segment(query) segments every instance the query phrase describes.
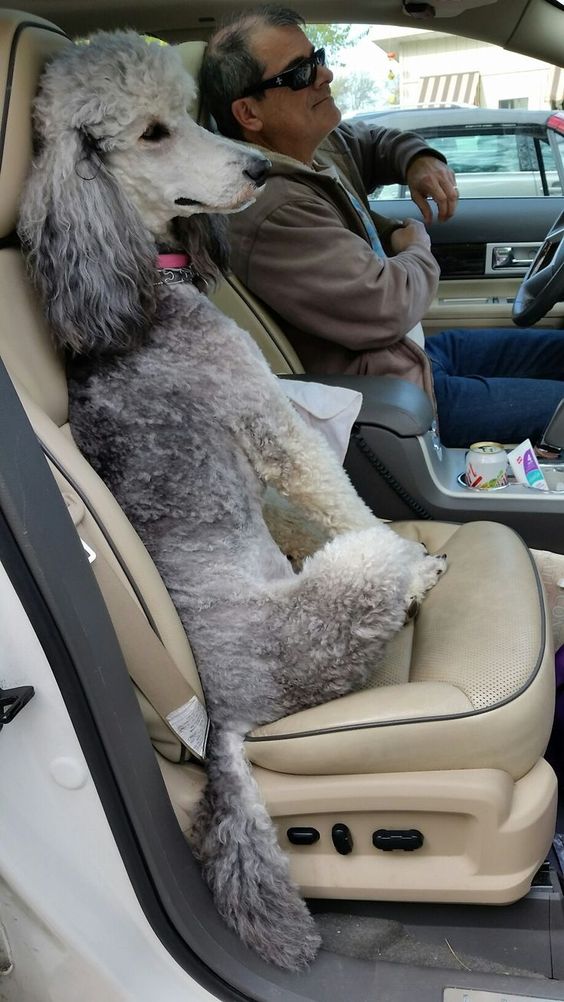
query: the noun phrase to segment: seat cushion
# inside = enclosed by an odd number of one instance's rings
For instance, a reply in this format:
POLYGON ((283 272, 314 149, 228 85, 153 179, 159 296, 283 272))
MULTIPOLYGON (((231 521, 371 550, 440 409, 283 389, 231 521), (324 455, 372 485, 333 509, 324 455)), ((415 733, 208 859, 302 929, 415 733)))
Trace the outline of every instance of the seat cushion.
POLYGON ((409 624, 389 648, 387 657, 376 669, 373 687, 255 729, 246 741, 249 760, 274 771, 302 774, 332 774, 482 768, 503 769, 516 779, 526 774, 543 753, 550 733, 554 695, 554 660, 540 581, 528 549, 512 530, 492 522, 470 523, 457 527, 421 522, 397 526, 402 535, 414 535, 448 555, 449 570, 428 595, 414 624, 409 624), (402 673, 410 681, 388 684, 402 673))

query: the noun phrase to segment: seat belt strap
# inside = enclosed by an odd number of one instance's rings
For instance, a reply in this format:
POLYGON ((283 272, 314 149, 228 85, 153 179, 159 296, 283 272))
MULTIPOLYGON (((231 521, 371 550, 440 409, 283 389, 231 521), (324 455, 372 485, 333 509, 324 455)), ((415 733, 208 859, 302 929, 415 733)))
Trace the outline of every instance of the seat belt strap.
POLYGON ((209 720, 204 704, 179 669, 164 645, 151 626, 140 606, 95 542, 88 523, 95 520, 78 494, 65 482, 62 491, 64 499, 90 563, 106 605, 131 678, 183 747, 199 760, 204 760, 209 729, 209 720))

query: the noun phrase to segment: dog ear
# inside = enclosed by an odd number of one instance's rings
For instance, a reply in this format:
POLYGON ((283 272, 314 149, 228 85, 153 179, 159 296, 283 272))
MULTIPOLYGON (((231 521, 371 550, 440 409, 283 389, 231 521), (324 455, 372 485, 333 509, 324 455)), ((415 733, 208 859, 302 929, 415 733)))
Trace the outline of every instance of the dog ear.
POLYGON ((68 142, 46 143, 40 148, 23 193, 18 232, 27 257, 31 276, 42 297, 46 314, 58 344, 78 354, 98 354, 118 352, 134 347, 151 325, 155 313, 156 253, 153 241, 133 206, 127 201, 90 140, 82 131, 74 129, 67 132, 68 142))
POLYGON ((173 223, 173 230, 176 237, 189 255, 196 271, 212 287, 216 285, 221 276, 227 273, 229 266, 229 246, 227 238, 227 223, 224 216, 216 214, 197 213, 187 217, 176 217, 173 223))

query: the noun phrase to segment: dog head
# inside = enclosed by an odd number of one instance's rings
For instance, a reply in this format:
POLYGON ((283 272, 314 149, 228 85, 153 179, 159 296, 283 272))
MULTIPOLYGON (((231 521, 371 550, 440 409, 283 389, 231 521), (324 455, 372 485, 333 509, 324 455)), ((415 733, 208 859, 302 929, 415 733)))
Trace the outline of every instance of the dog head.
POLYGON ((51 326, 59 342, 77 353, 127 350, 135 345, 153 323, 156 307, 156 243, 187 249, 195 268, 206 282, 213 282, 227 266, 227 248, 221 215, 239 210, 252 202, 266 179, 269 163, 265 156, 243 145, 211 134, 196 124, 188 112, 195 99, 195 85, 173 47, 150 43, 134 32, 98 33, 85 43, 68 47, 45 68, 34 107, 36 155, 21 205, 19 231, 33 278, 40 291, 51 326))
POLYGON ((99 32, 86 43, 62 54, 45 72, 35 107, 35 128, 40 143, 54 148, 75 149, 75 169, 85 178, 93 176, 103 162, 141 216, 150 232, 160 238, 172 218, 201 212, 226 213, 237 211, 251 203, 266 180, 269 164, 265 156, 249 148, 212 134, 198 125, 188 113, 195 103, 196 87, 173 47, 151 43, 132 31, 111 33, 99 32))

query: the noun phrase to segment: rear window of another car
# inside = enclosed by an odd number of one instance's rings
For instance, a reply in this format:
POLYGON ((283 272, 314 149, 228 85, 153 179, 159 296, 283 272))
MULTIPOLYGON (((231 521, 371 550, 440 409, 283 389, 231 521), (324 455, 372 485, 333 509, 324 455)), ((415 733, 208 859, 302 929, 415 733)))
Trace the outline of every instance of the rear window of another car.
MULTIPOLYGON (((460 197, 538 196, 563 195, 562 184, 555 158, 545 130, 535 130, 528 133, 522 130, 493 128, 476 132, 469 129, 457 132, 450 130, 440 134, 435 130, 417 129, 418 133, 433 147, 443 153, 457 176, 460 197)), ((401 185, 388 185, 374 193, 373 198, 395 198, 408 197, 407 189, 401 185)))

